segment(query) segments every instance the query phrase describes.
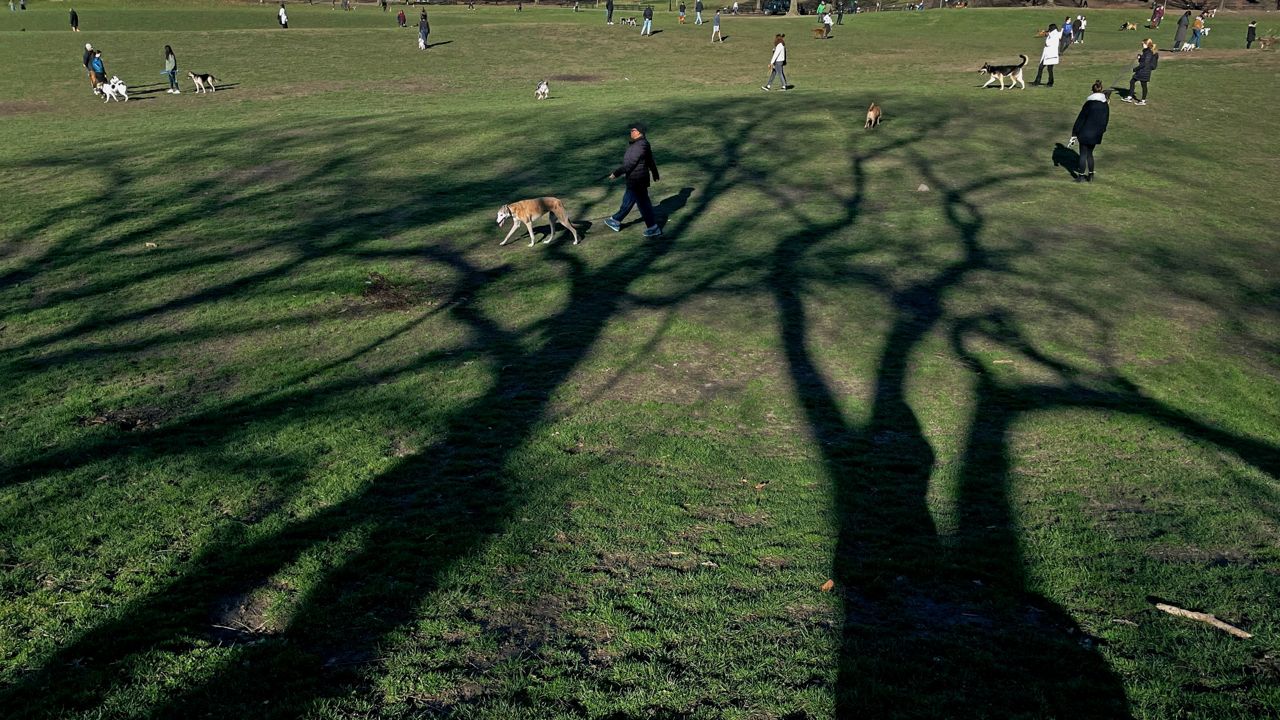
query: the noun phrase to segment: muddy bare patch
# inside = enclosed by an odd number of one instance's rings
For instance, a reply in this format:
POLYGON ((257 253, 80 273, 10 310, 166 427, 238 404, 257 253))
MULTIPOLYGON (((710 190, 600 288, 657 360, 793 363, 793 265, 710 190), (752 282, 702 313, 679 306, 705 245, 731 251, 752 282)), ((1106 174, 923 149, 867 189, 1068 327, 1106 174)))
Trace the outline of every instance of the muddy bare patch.
POLYGON ((700 520, 732 524, 735 528, 743 529, 762 526, 767 524, 769 517, 766 513, 758 511, 750 513, 724 507, 706 507, 693 510, 690 515, 700 520))
POLYGON ((220 640, 228 642, 242 642, 276 634, 282 630, 269 617, 271 606, 270 598, 265 588, 225 597, 216 604, 210 615, 211 635, 220 640))
POLYGON ((18 115, 43 111, 49 109, 49 103, 46 101, 0 101, 0 117, 18 115))
POLYGON ((169 418, 169 412, 160 407, 136 407, 104 411, 96 410, 89 415, 78 417, 75 423, 81 427, 88 427, 105 425, 128 432, 152 430, 165 423, 169 418))
POLYGON ((373 272, 368 275, 362 294, 364 305, 388 310, 405 309, 419 304, 427 295, 424 289, 409 283, 402 283, 391 280, 380 273, 373 272))

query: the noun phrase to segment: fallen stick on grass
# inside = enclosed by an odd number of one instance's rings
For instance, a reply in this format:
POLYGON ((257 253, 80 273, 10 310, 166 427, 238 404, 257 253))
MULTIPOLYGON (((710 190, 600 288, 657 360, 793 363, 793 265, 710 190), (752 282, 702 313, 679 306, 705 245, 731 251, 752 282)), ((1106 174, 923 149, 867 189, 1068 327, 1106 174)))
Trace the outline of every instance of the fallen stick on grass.
POLYGON ((1154 607, 1172 615, 1183 617, 1206 623, 1237 637, 1248 639, 1252 637, 1250 633, 1223 621, 1210 614, 1187 610, 1173 605, 1157 602, 1154 607))

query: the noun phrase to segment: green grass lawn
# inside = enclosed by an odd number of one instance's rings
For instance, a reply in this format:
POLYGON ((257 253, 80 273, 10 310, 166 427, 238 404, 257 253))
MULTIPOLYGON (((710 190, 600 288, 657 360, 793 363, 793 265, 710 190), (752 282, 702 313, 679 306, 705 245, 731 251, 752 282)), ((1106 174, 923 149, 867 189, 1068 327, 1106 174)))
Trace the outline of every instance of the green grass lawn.
POLYGON ((811 18, 725 18, 724 44, 660 11, 653 38, 565 8, 432 8, 431 50, 377 9, 290 5, 290 30, 275 27, 275 5, 75 3, 84 33, 67 30, 67 3, 33 1, 26 13, 0 13, 0 714, 7 718, 848 718, 1260 718, 1280 714, 1280 297, 1277 252, 1280 54, 1243 50, 1245 15, 1219 15, 1201 52, 1172 54, 1173 21, 1154 35, 1164 49, 1146 108, 1114 102, 1094 184, 1073 184, 1065 142, 1091 82, 1126 83, 1142 34, 1114 31, 1146 10, 1090 10, 1086 43, 1066 52, 1053 89, 981 90, 980 64, 1039 58, 1037 31, 1065 9, 938 11, 847 16, 830 41, 810 40, 811 18), (599 179, 618 164, 634 119, 647 121, 663 179, 652 190, 667 232, 646 242, 635 219, 618 235, 603 226, 622 189, 599 179), (583 232, 582 244, 499 245, 498 206, 539 194, 561 196, 583 232), (80 64, 83 42, 94 42, 134 99, 105 105, 91 95, 80 64), (221 78, 217 94, 163 93, 163 45, 188 69, 221 78), (761 93, 774 32, 789 37, 791 93, 761 93), (1254 634, 1248 640, 1154 609, 1154 599, 1213 614, 1254 634), (884 125, 862 130, 869 102, 884 106, 884 125), (535 103, 534 84, 546 77, 553 97, 535 103))

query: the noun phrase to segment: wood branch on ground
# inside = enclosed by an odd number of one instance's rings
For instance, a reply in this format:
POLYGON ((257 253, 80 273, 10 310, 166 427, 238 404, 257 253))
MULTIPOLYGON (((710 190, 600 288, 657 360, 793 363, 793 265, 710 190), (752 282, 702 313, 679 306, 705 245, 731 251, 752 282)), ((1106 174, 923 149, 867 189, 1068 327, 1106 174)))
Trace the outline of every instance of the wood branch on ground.
POLYGON ((1154 607, 1172 615, 1183 617, 1206 623, 1237 637, 1248 639, 1254 637, 1250 633, 1223 621, 1211 614, 1192 611, 1162 602, 1157 602, 1154 607))

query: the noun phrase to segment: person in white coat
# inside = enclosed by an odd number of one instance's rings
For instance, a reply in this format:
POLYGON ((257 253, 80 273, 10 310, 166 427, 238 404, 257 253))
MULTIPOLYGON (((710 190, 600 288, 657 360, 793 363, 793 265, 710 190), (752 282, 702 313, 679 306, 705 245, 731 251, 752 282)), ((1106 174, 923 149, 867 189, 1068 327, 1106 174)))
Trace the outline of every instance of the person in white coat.
POLYGON ((775 43, 773 53, 769 65, 771 69, 771 74, 766 85, 760 88, 765 91, 771 90, 771 86, 776 76, 781 82, 781 90, 785 91, 788 87, 784 69, 786 62, 786 57, 785 34, 777 34, 774 40, 775 43))
POLYGON ((284 29, 288 29, 288 20, 284 3, 281 2, 278 13, 278 18, 280 26, 284 29))
POLYGON ((1054 83, 1054 66, 1059 63, 1059 45, 1062 34, 1056 24, 1051 24, 1048 29, 1042 54, 1036 77, 1032 84, 1040 86, 1042 74, 1047 66, 1048 70, 1048 82, 1045 87, 1052 87, 1054 83))

